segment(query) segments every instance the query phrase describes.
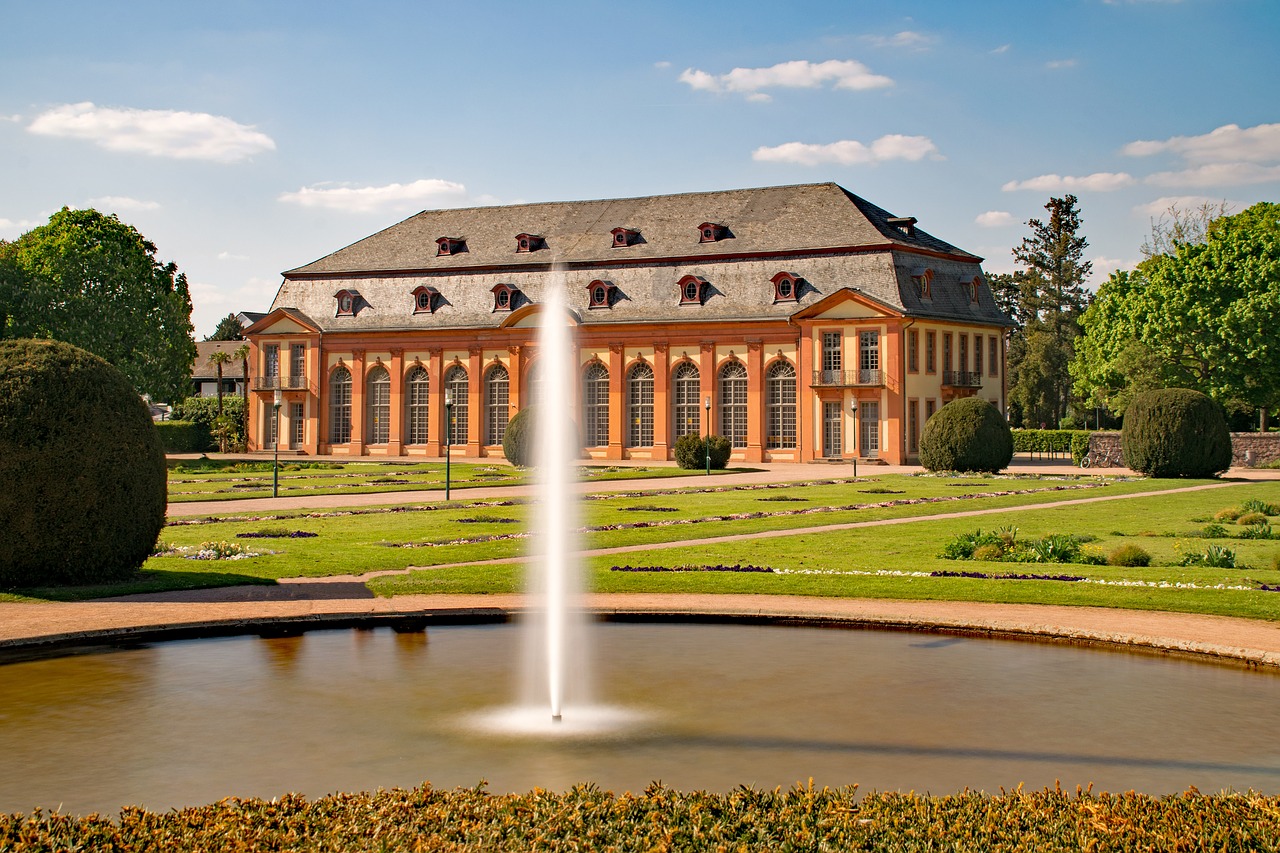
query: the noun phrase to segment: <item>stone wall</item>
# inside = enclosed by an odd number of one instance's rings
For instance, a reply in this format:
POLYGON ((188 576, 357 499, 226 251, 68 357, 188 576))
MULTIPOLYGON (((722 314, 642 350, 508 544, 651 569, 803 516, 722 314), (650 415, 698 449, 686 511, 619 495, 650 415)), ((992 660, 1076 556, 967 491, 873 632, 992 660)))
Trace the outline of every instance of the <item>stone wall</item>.
MULTIPOLYGON (((1231 433, 1233 456, 1232 467, 1258 467, 1280 459, 1280 433, 1270 432, 1266 433, 1231 433)), ((1088 458, 1091 467, 1108 467, 1112 465, 1122 465, 1121 432, 1095 432, 1090 437, 1090 448, 1088 458)))

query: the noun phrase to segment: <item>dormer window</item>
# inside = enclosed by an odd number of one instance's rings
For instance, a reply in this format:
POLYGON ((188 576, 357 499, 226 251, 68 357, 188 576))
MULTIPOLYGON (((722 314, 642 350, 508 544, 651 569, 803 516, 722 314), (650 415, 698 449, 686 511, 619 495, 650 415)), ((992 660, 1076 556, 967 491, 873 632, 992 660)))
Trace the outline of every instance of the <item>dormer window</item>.
POLYGON ((638 230, 622 227, 612 229, 613 240, 612 246, 616 248, 621 247, 628 247, 643 242, 643 238, 638 230))
POLYGON ((699 276, 687 275, 678 282, 680 290, 680 304, 702 304, 704 299, 707 286, 707 282, 699 276))
POLYGON ((537 251, 546 248, 546 244, 545 239, 541 236, 522 233, 517 236, 517 253, 525 253, 537 251))
POLYGON ((411 292, 414 300, 413 314, 433 313, 436 307, 439 291, 433 287, 420 285, 411 292))
POLYGON ((919 296, 925 299, 931 299, 931 283, 933 276, 933 269, 922 267, 914 269, 911 273, 911 278, 916 285, 919 296))
POLYGON ((594 280, 587 286, 588 304, 589 309, 604 309, 611 308, 613 295, 616 288, 610 281, 594 280))
POLYGON ((733 236, 727 227, 721 224, 709 222, 704 222, 699 227, 699 243, 716 242, 733 236))
POLYGON ((971 278, 963 277, 961 281, 962 285, 966 286, 969 292, 971 302, 977 304, 979 299, 980 288, 984 278, 980 275, 976 275, 971 278))
POLYGON ((441 237, 436 240, 438 247, 437 255, 442 256, 463 253, 467 251, 466 240, 462 237, 441 237))
POLYGON ((800 278, 791 273, 787 272, 778 272, 771 280, 775 289, 774 303, 797 301, 800 284, 800 278))
POLYGON ((359 292, 353 289, 342 289, 334 294, 336 301, 336 311, 335 316, 354 316, 356 311, 357 302, 359 298, 359 292))
POLYGON ((911 237, 915 237, 915 226, 918 220, 914 217, 891 217, 886 221, 890 226, 896 229, 904 236, 911 237))
POLYGON ((493 287, 491 291, 494 295, 494 304, 493 311, 510 311, 516 295, 519 291, 514 285, 502 283, 493 287))

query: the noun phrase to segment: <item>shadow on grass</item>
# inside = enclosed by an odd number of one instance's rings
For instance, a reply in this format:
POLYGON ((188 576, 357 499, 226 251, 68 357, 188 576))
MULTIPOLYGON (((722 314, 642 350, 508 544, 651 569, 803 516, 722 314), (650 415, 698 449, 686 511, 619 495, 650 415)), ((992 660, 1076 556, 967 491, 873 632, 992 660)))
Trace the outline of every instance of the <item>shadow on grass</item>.
POLYGON ((276 586, 276 580, 225 572, 191 571, 167 571, 141 571, 131 578, 113 583, 78 586, 26 588, 11 590, 13 594, 29 599, 45 601, 78 601, 150 593, 252 585, 263 586, 276 586))

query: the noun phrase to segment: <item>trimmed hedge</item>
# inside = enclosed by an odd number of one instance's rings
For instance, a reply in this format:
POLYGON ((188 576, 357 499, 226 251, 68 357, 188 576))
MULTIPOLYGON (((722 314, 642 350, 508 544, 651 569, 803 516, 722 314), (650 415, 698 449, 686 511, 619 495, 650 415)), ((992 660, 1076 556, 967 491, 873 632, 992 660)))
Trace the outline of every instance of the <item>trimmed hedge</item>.
POLYGON ((242 450, 245 445, 243 425, 244 401, 239 395, 223 394, 223 417, 217 418, 217 397, 189 397, 174 406, 171 415, 171 419, 192 422, 199 426, 202 445, 194 449, 199 451, 214 450, 242 450), (219 436, 225 443, 225 447, 219 447, 219 436))
POLYGON ((1010 428, 996 407, 981 398, 969 397, 949 402, 927 421, 921 437, 920 460, 922 466, 932 471, 975 471, 996 472, 1008 466, 1013 456, 1013 441, 1010 428))
POLYGON ((694 434, 687 434, 678 438, 673 448, 675 459, 680 468, 689 470, 704 469, 707 463, 707 446, 709 441, 710 449, 710 468, 715 469, 725 469, 732 450, 729 440, 722 436, 712 435, 706 439, 694 434))
POLYGON ((925 850, 987 851, 994 853, 1034 850, 1154 851, 1280 851, 1280 796, 1230 792, 1206 795, 1195 790, 1164 796, 1018 788, 997 795, 970 791, 942 796, 797 786, 791 789, 759 790, 744 786, 726 793, 680 792, 655 783, 641 793, 616 795, 592 785, 578 785, 561 794, 538 789, 524 794, 490 794, 482 786, 448 791, 423 787, 325 796, 310 800, 296 793, 269 800, 228 798, 210 805, 157 812, 131 806, 114 818, 96 814, 82 817, 55 811, 0 815, 0 850, 200 851, 207 853, 253 850, 326 851, 405 850, 508 851, 925 850))
POLYGON ((530 467, 533 463, 532 457, 534 448, 537 407, 531 406, 521 410, 509 420, 505 431, 502 444, 504 456, 508 462, 520 468, 530 467))
POLYGON ((200 425, 190 421, 171 420, 154 423, 166 453, 184 453, 201 452, 207 449, 207 432, 200 425))
POLYGON ((1089 453, 1089 440, 1092 432, 1087 430, 1060 430, 1014 429, 1012 433, 1014 453, 1070 453, 1074 464, 1079 465, 1089 453))
POLYGON ((43 340, 0 341, 0 501, 0 516, 5 522, 5 535, 0 538, 0 588, 96 583, 121 579, 131 575, 148 557, 165 522, 167 470, 163 448, 147 407, 122 373, 102 359, 67 343, 43 340))
POLYGON ((1127 467, 1155 478, 1200 478, 1216 476, 1230 467, 1232 460, 1231 436, 1220 408, 1206 395, 1190 389, 1173 388, 1150 391, 1137 396, 1126 410, 1121 437, 1122 453, 1127 467))

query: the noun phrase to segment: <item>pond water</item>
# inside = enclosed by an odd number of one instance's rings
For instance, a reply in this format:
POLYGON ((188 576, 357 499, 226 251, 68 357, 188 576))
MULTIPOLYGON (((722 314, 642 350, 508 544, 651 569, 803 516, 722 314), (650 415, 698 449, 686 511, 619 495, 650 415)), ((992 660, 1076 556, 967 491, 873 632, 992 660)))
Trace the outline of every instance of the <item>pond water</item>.
POLYGON ((1178 792, 1193 784, 1206 793, 1229 787, 1280 793, 1280 675, 1190 661, 1052 645, 910 633, 747 625, 607 623, 594 630, 598 696, 607 697, 606 724, 587 734, 537 738, 492 732, 493 715, 517 692, 519 630, 510 625, 430 627, 426 633, 395 633, 389 629, 313 632, 283 640, 245 637, 170 642, 129 649, 103 649, 0 665, 0 810, 114 811, 129 803, 160 810, 236 796, 315 795, 431 782, 436 787, 473 786, 485 779, 493 791, 560 790, 582 781, 617 791, 642 791, 652 780, 683 789, 790 786, 798 782, 934 792, 1095 783, 1095 789, 1178 792))

